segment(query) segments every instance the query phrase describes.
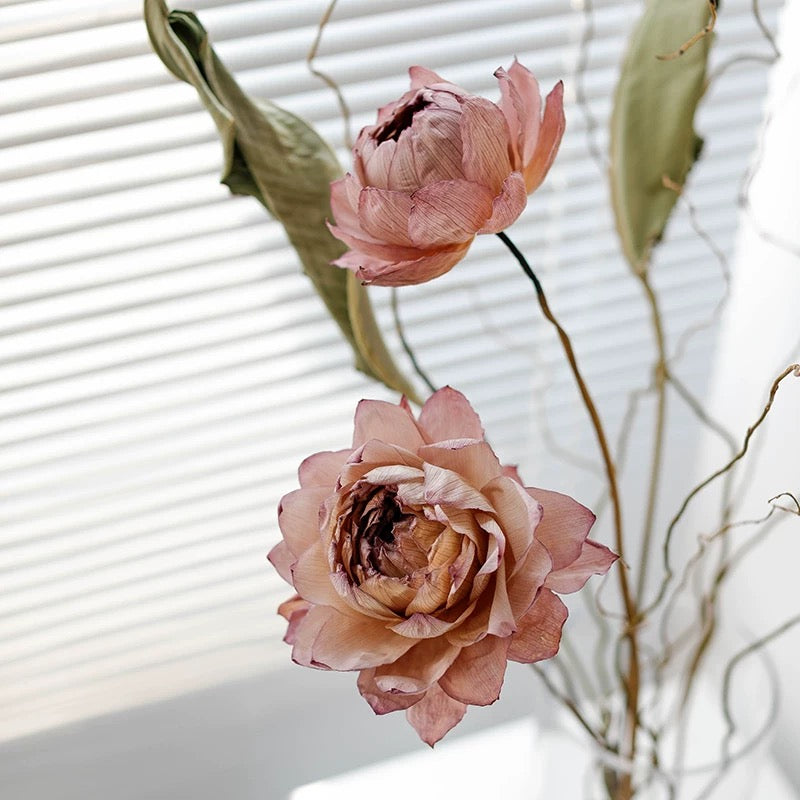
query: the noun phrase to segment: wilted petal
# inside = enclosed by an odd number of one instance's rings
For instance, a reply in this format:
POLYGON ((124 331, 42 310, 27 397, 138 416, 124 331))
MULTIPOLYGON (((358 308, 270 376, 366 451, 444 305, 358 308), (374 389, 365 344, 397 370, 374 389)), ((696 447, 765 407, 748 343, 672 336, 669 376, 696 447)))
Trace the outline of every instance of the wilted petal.
POLYGON ((482 488, 482 492, 496 510, 496 518, 504 532, 514 558, 515 566, 520 564, 534 539, 534 532, 536 531, 536 538, 541 539, 537 533, 543 517, 541 505, 533 498, 516 482, 503 476, 498 476, 482 488))
POLYGON ((353 440, 353 448, 359 447, 369 440, 374 439, 399 445, 407 450, 414 451, 424 443, 416 424, 411 415, 399 405, 377 400, 363 400, 358 403, 354 421, 355 430, 353 440))
POLYGON ((465 180, 446 180, 424 186, 412 194, 413 205, 409 217, 409 234, 413 243, 422 249, 470 240, 492 214, 493 191, 489 187, 465 180))
POLYGON ((324 451, 308 457, 302 462, 298 471, 298 475, 301 487, 306 488, 316 487, 332 489, 344 464, 351 452, 350 448, 336 451, 324 451))
POLYGON ((293 586, 291 568, 297 560, 297 556, 293 555, 284 541, 280 541, 272 548, 267 557, 281 577, 289 584, 293 586))
MULTIPOLYGON (((360 265, 354 270, 363 283, 385 286, 398 286, 415 285, 429 281, 447 272, 465 256, 472 239, 455 247, 435 251, 413 260, 405 260, 389 262, 380 262, 376 259, 361 258, 360 265)), ((334 263, 349 268, 359 259, 354 258, 346 262, 344 257, 334 263)))
POLYGON ((430 442, 462 438, 484 439, 484 431, 479 417, 463 394, 446 385, 430 396, 420 412, 419 423, 428 436, 430 442))
POLYGON ((397 142, 389 140, 373 146, 362 154, 361 159, 364 176, 364 185, 385 189, 395 188, 391 183, 390 172, 397 148, 397 142))
MULTIPOLYGON (((417 168, 413 143, 414 132, 412 128, 408 128, 400 133, 393 151, 389 168, 386 188, 405 193, 411 193, 419 189, 422 184, 417 168)), ((383 148, 387 142, 378 147, 383 148)))
POLYGON ((320 669, 330 669, 327 665, 315 661, 312 652, 314 642, 325 624, 332 618, 339 614, 335 610, 327 607, 311 606, 293 630, 293 639, 292 660, 299 665, 320 669))
POLYGON ((491 217, 478 232, 479 234, 497 233, 506 229, 517 220, 527 204, 527 194, 525 181, 519 172, 512 172, 503 183, 501 193, 493 201, 493 208, 491 217))
POLYGON ((312 657, 314 662, 339 671, 356 670, 376 667, 382 664, 391 663, 402 655, 414 644, 413 640, 403 637, 386 628, 383 622, 367 617, 362 618, 346 616, 334 611, 325 621, 314 640, 312 647, 312 657))
POLYGON ((414 134, 411 141, 414 152, 414 161, 417 175, 422 185, 454 179, 464 179, 459 121, 460 112, 437 109, 431 112, 424 110, 415 115, 412 126, 414 134))
POLYGON ((431 638, 440 636, 452 628, 454 623, 442 620, 433 615, 416 612, 401 622, 391 625, 392 630, 409 641, 431 638))
POLYGON ((409 217, 412 207, 411 197, 405 193, 371 187, 367 187, 361 191, 359 199, 358 218, 364 231, 373 237, 384 242, 411 247, 415 246, 408 234, 409 217))
POLYGON ((493 508, 484 496, 465 481, 463 477, 455 472, 426 463, 424 467, 425 479, 425 496, 427 503, 434 505, 451 506, 457 509, 478 509, 489 512, 494 512, 493 508))
POLYGON ((321 544, 318 543, 301 554, 292 570, 294 586, 300 596, 314 604, 328 606, 335 608, 340 612, 349 616, 353 616, 357 613, 349 606, 335 589, 331 581, 331 569, 321 544))
POLYGON ((568 615, 567 609, 558 597, 547 589, 543 588, 528 612, 519 622, 519 628, 512 638, 507 657, 511 660, 523 663, 531 663, 553 657, 558 651, 561 638, 561 632, 568 615))
POLYGON ((375 682, 375 669, 360 671, 357 684, 360 693, 368 703, 376 714, 381 715, 395 711, 406 709, 418 702, 423 697, 425 693, 407 694, 396 692, 385 692, 380 689, 375 682))
POLYGON ((308 549, 321 541, 320 528, 320 509, 323 502, 331 493, 331 489, 322 487, 310 487, 293 491, 283 497, 280 502, 278 512, 278 522, 285 541, 289 549, 295 556, 299 556, 308 549))
MULTIPOLYGON (((500 192, 503 182, 512 170, 509 158, 509 129, 502 112, 497 106, 485 99, 471 96, 462 98, 461 136, 463 157, 462 162, 463 171, 467 179, 490 189, 492 198, 500 192)), ((491 211, 483 217, 482 223, 491 216, 491 211)))
POLYGON ((295 642, 298 628, 310 609, 312 605, 298 596, 300 595, 295 596, 281 604, 278 609, 278 613, 286 619, 289 624, 283 641, 292 646, 295 642))
POLYGON ((545 586, 559 593, 572 593, 582 588, 592 574, 604 574, 619 557, 605 546, 591 540, 587 539, 577 560, 568 566, 550 574, 545 582, 545 586))
POLYGON ((446 80, 430 69, 421 66, 415 65, 409 68, 409 73, 412 89, 417 90, 426 86, 431 86, 437 84, 448 84, 446 80))
POLYGON ((538 591, 543 586, 548 586, 547 582, 552 562, 549 554, 541 543, 534 540, 522 563, 518 565, 508 583, 508 590, 509 602, 515 619, 521 618, 531 606, 535 599, 538 591))
POLYGON ((460 655, 439 681, 440 687, 452 698, 466 704, 481 706, 490 705, 498 699, 505 675, 508 651, 510 640, 488 635, 476 643, 460 651, 460 655))
POLYGON ((534 75, 515 59, 509 70, 509 77, 515 88, 520 105, 518 111, 520 122, 520 154, 523 164, 529 163, 537 145, 541 124, 541 101, 539 84, 534 75))
POLYGON ((547 97, 545 110, 535 150, 532 159, 524 165, 524 175, 528 193, 532 192, 542 183, 556 156, 565 128, 565 119, 563 107, 563 83, 559 81, 547 97))
POLYGON ((526 490, 530 496, 541 504, 543 510, 542 519, 536 529, 536 538, 543 543, 550 553, 553 560, 553 570, 557 571, 572 564, 580 555, 585 540, 596 518, 591 511, 567 495, 537 488, 528 487, 526 490))
POLYGON ((425 694, 423 698, 408 709, 406 715, 409 722, 415 729, 422 740, 432 747, 438 741, 461 720, 466 712, 466 705, 454 700, 437 685, 433 685, 425 694))
MULTIPOLYGON (((347 230, 337 226, 328 224, 328 228, 332 234, 361 255, 382 261, 391 262, 402 260, 410 260, 419 258, 422 252, 419 248, 384 242, 377 242, 365 232, 362 231, 355 235, 347 230)), ((345 261, 344 256, 334 261, 337 265, 352 268, 350 264, 345 261)))
POLYGON ((416 644, 402 656, 391 664, 380 666, 375 669, 375 684, 383 691, 393 691, 405 693, 417 693, 426 690, 444 674, 459 654, 461 649, 442 639, 427 639, 416 644))
POLYGON ((472 486, 477 489, 481 489, 484 485, 498 476, 501 468, 496 456, 488 443, 482 441, 466 440, 470 443, 459 446, 449 447, 444 443, 426 446, 419 449, 419 455, 427 462, 436 466, 458 473, 472 486))

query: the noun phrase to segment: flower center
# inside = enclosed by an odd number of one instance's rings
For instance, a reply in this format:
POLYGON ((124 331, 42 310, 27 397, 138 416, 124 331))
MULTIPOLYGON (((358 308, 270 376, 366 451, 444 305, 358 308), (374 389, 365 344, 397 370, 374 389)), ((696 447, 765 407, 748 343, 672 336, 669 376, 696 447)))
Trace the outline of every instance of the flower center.
POLYGON ((390 140, 398 141, 401 133, 412 125, 414 115, 432 104, 430 100, 425 98, 422 94, 418 94, 410 103, 404 105, 398 109, 390 120, 373 135, 376 142, 381 143, 390 140))

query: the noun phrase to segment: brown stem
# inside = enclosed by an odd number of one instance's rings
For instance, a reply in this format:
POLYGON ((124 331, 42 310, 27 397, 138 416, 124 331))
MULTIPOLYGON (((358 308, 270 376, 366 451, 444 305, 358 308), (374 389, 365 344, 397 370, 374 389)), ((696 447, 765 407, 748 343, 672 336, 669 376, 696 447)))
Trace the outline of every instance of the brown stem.
MULTIPOLYGON (((517 260, 526 275, 533 283, 543 315, 555 328, 593 427, 604 464, 613 511, 615 549, 624 565, 624 543, 621 504, 615 468, 606 436, 599 414, 580 371, 570 339, 551 311, 542 286, 526 259, 506 234, 501 232, 497 234, 517 260)), ((622 757, 632 762, 636 752, 636 736, 638 724, 638 702, 640 683, 637 629, 640 620, 635 601, 630 589, 625 568, 621 567, 617 572, 627 622, 624 638, 628 640, 629 650, 628 674, 625 681, 626 703, 625 727, 621 751, 622 757)), ((633 796, 632 773, 621 773, 616 789, 616 800, 630 800, 633 796)))

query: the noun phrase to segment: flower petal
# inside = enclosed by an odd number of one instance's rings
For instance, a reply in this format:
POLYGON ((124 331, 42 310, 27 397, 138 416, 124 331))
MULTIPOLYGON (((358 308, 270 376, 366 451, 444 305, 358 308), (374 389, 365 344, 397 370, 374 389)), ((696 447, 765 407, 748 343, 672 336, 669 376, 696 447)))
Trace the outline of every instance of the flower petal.
POLYGON ((528 164, 533 155, 539 138, 541 123, 541 101, 540 90, 538 82, 532 73, 515 59, 509 70, 509 77, 516 90, 520 105, 517 110, 520 121, 520 154, 523 164, 528 164))
POLYGON ((582 588, 592 574, 604 574, 619 557, 605 546, 591 540, 586 539, 579 558, 567 567, 551 573, 545 583, 546 587, 560 593, 572 593, 582 588))
POLYGON ((360 192, 358 210, 358 218, 362 228, 369 235, 382 242, 409 247, 415 246, 408 235, 409 217, 412 207, 411 197, 405 193, 372 187, 367 187, 360 192))
MULTIPOLYGON (((461 137, 463 157, 461 162, 466 178, 490 189, 492 197, 499 193, 503 183, 512 170, 509 154, 510 134, 503 112, 494 104, 482 98, 471 96, 462 97, 461 137)), ((484 220, 490 218, 491 212, 485 215, 484 220)))
POLYGON ((398 286, 415 285, 429 281, 447 272, 464 257, 471 244, 471 240, 455 247, 434 251, 430 254, 411 260, 387 262, 356 255, 349 259, 350 253, 339 259, 334 263, 354 270, 363 283, 384 286, 398 286))
POLYGON ((331 488, 319 487, 297 489, 281 498, 278 510, 278 522, 285 541, 291 553, 297 558, 308 549, 321 541, 320 526, 320 509, 327 496, 331 494, 331 488))
POLYGON ((320 487, 332 490, 342 468, 352 451, 348 448, 337 451, 324 451, 308 457, 301 463, 298 473, 300 484, 302 488, 320 487))
POLYGON ((414 152, 414 161, 417 174, 422 185, 453 179, 464 179, 459 120, 460 115, 458 111, 436 107, 431 109, 425 109, 415 114, 412 122, 413 136, 411 141, 414 152))
POLYGON ((528 494, 542 505, 543 511, 542 519, 536 530, 536 538, 543 543, 550 553, 553 560, 553 570, 558 571, 572 564, 580 555, 585 540, 596 518, 591 511, 567 495, 537 488, 526 487, 528 494))
POLYGON ((358 200, 362 187, 358 179, 348 173, 343 177, 331 183, 331 208, 337 227, 353 235, 364 235, 361 229, 361 225, 358 219, 358 200))
POLYGON ((517 220, 527 204, 527 193, 525 181, 519 172, 512 172, 503 183, 501 193, 493 201, 493 209, 491 217, 478 232, 479 234, 497 233, 507 228, 517 220))
POLYGON ((419 424, 426 432, 431 442, 462 438, 484 439, 484 432, 480 419, 464 395, 451 387, 445 386, 434 393, 425 403, 420 413, 419 424))
POLYGON ((293 585, 291 568, 297 560, 297 556, 291 553, 288 547, 284 541, 280 541, 271 549, 267 557, 270 562, 282 578, 291 585, 293 585))
POLYGON ((393 662, 413 646, 414 641, 399 635, 385 627, 385 623, 366 617, 350 617, 329 609, 332 613, 326 619, 313 642, 311 650, 314 663, 324 665, 331 669, 342 671, 370 668, 393 662))
POLYGON ((508 659, 523 663, 531 663, 553 657, 558 652, 562 629, 569 612, 558 596, 543 588, 528 612, 519 622, 519 628, 513 636, 507 655, 508 659))
POLYGON ((380 690, 388 692, 417 693, 426 690, 444 674, 461 652, 460 648, 452 645, 442 639, 425 639, 415 645, 402 656, 391 664, 380 666, 375 669, 375 682, 380 690))
POLYGON ((411 89, 416 90, 428 86, 439 84, 448 84, 446 80, 430 69, 421 66, 415 65, 409 68, 409 73, 411 84, 411 89))
POLYGON ((381 715, 394 711, 406 709, 418 702, 424 696, 424 692, 416 693, 385 692, 380 689, 375 682, 375 669, 360 671, 357 684, 360 693, 368 703, 376 714, 381 715))
POLYGON ((529 163, 524 164, 524 175, 528 193, 532 192, 542 183, 556 156, 565 128, 565 119, 563 107, 563 84, 560 80, 547 97, 544 114, 535 150, 532 158, 529 163))
POLYGON ((462 650, 456 660, 439 681, 440 687, 451 697, 457 701, 471 705, 484 706, 494 703, 499 697, 505 674, 510 639, 489 635, 474 644, 462 650))
POLYGON ((412 196, 413 205, 409 218, 409 234, 414 244, 424 249, 469 241, 491 216, 493 212, 492 204, 495 193, 492 188, 467 180, 452 179, 429 184, 415 191, 412 196))
POLYGON ((466 712, 466 705, 454 700, 441 689, 438 685, 434 684, 425 694, 425 696, 406 711, 407 720, 415 729, 422 740, 431 747, 443 737, 451 729, 460 722, 466 712))
POLYGON ((399 405, 377 400, 361 400, 357 406, 354 421, 353 449, 358 448, 369 440, 374 439, 398 445, 413 452, 425 443, 411 414, 399 405))
POLYGON ((496 456, 489 444, 484 441, 462 440, 468 442, 464 444, 459 443, 449 446, 444 442, 419 448, 419 455, 428 463, 457 473, 463 477, 470 485, 479 490, 485 485, 501 474, 501 468, 496 456))

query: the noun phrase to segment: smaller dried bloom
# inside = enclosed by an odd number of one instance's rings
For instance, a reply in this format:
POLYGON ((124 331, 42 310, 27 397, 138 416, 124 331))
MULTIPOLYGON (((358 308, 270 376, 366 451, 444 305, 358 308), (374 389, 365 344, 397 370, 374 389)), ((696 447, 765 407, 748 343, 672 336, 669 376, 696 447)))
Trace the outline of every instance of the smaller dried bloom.
POLYGON ((567 610, 556 593, 577 592, 592 574, 605 573, 617 557, 607 548, 587 538, 595 515, 571 498, 548 490, 524 488, 514 469, 501 466, 485 439, 479 418, 462 394, 445 387, 430 397, 416 420, 407 405, 363 400, 357 407, 352 448, 315 454, 299 467, 300 488, 282 498, 278 515, 283 538, 269 553, 270 561, 297 593, 278 609, 288 622, 287 637, 295 663, 315 668, 359 671, 358 689, 378 715, 402 709, 425 743, 432 745, 463 718, 467 705, 491 705, 499 696, 508 660, 530 663, 556 655, 567 610))
POLYGON ((528 195, 540 185, 555 157, 564 130, 563 87, 560 81, 549 95, 542 114, 538 82, 516 59, 508 72, 501 68, 495 72, 502 93, 499 105, 469 93, 419 65, 410 69, 411 91, 379 110, 377 124, 363 128, 353 148, 354 171, 331 185, 331 203, 336 225, 330 227, 334 235, 352 248, 334 263, 354 271, 366 283, 394 286, 422 283, 449 271, 464 256, 476 234, 501 232, 516 220, 526 205, 528 195))

